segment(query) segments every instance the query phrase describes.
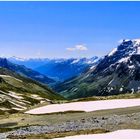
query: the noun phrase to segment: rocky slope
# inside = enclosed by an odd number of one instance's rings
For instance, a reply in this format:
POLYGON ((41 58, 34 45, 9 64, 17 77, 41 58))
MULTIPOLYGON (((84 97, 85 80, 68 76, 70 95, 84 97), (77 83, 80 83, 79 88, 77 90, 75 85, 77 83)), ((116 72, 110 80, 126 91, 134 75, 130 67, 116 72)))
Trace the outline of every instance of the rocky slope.
POLYGON ((88 71, 80 76, 73 79, 65 82, 55 87, 56 90, 62 95, 63 95, 68 98, 76 98, 87 97, 95 95, 96 96, 120 94, 129 93, 135 93, 139 92, 140 88, 140 39, 135 39, 133 40, 123 40, 121 44, 102 59, 97 65, 93 67, 88 71))

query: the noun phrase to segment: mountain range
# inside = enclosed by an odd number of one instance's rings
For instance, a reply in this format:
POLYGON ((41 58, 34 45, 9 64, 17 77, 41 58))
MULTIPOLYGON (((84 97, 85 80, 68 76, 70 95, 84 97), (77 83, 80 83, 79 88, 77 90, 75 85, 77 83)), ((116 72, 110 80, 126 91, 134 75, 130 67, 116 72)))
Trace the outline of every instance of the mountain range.
POLYGON ((9 58, 8 60, 16 64, 23 65, 36 71, 50 78, 55 80, 56 81, 62 82, 63 81, 73 77, 78 76, 82 73, 88 69, 92 66, 98 63, 100 59, 96 55, 95 57, 89 58, 72 58, 66 59, 62 58, 56 59, 41 58, 29 59, 25 59, 14 57, 9 58))
POLYGON ((70 80, 64 81, 63 83, 56 85, 55 90, 61 94, 62 95, 70 99, 86 97, 93 96, 104 96, 121 94, 130 93, 135 94, 140 91, 140 39, 135 39, 133 40, 123 40, 121 44, 120 44, 115 48, 108 54, 96 65, 92 67, 87 71, 81 75, 77 77, 70 80))

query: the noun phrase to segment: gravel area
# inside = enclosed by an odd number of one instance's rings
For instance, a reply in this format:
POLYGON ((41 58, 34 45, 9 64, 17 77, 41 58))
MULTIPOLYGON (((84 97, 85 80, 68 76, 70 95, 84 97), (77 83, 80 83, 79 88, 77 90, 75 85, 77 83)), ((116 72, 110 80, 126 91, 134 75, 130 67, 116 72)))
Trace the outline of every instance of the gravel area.
POLYGON ((76 131, 80 130, 93 129, 103 129, 111 131, 113 131, 121 129, 128 129, 128 125, 130 130, 131 129, 135 128, 140 129, 140 113, 131 113, 133 114, 117 115, 107 115, 100 117, 101 116, 96 117, 82 118, 79 120, 73 120, 64 122, 59 124, 55 124, 42 126, 31 126, 17 129, 17 130, 12 131, 4 133, 0 133, 0 139, 5 139, 8 135, 17 136, 22 136, 32 134, 53 133, 56 132, 76 131))

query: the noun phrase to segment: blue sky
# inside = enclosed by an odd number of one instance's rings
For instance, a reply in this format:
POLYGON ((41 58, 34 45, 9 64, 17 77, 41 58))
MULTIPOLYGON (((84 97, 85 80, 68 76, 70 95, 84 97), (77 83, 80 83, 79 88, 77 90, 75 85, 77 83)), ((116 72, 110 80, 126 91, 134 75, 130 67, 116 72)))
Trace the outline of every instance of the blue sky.
POLYGON ((118 45, 118 41, 125 38, 127 39, 140 38, 140 2, 0 2, 0 55, 8 57, 12 56, 23 57, 46 57, 50 58, 67 57, 91 57, 96 55, 101 56, 106 54, 118 45))

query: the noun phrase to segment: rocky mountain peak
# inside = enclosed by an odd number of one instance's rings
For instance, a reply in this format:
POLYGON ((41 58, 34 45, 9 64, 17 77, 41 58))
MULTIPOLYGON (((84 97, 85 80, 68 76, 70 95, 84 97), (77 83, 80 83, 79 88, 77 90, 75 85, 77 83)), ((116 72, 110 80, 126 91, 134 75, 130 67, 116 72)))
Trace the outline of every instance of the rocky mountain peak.
POLYGON ((113 49, 108 55, 108 57, 112 57, 110 56, 115 55, 119 53, 122 54, 122 57, 128 55, 126 56, 130 56, 134 54, 140 54, 140 39, 136 39, 130 40, 126 39, 128 40, 122 40, 122 41, 118 46, 118 47, 113 49))

